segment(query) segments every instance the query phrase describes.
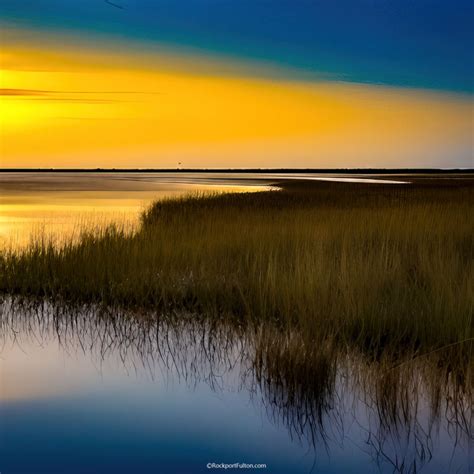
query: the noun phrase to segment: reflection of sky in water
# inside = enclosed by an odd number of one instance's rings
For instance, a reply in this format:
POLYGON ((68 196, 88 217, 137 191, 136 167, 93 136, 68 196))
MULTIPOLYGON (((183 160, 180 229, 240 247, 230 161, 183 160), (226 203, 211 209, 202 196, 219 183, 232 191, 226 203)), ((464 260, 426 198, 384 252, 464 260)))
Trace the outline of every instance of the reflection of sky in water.
MULTIPOLYGON (((33 312, 11 312, 5 304, 3 314, 0 365, 0 465, 2 472, 13 473, 205 472, 207 462, 225 462, 268 463, 266 472, 291 473, 323 472, 328 473, 363 473, 378 472, 374 448, 379 440, 377 411, 365 405, 360 394, 349 389, 352 375, 339 374, 336 384, 336 393, 329 412, 323 414, 327 443, 318 438, 315 449, 305 439, 299 440, 288 428, 288 422, 298 424, 297 412, 275 410, 272 401, 259 385, 249 383, 245 377, 250 367, 242 355, 238 336, 228 345, 220 335, 216 346, 209 342, 212 336, 198 324, 173 328, 164 324, 158 327, 152 324, 146 331, 132 319, 119 321, 119 329, 108 333, 101 324, 95 322, 93 312, 78 316, 77 326, 33 312), (131 337, 118 344, 106 334, 131 337), (141 337, 161 338, 157 347, 141 337), (215 359, 210 353, 213 346, 217 352, 215 359)), ((464 439, 453 452, 453 430, 448 437, 446 421, 442 416, 426 446, 434 458, 423 467, 423 472, 469 472, 471 460, 464 439)), ((385 439, 385 454, 402 458, 423 446, 413 444, 413 432, 408 445, 403 437, 389 436, 385 439)), ((428 400, 421 396, 417 413, 425 430, 428 425, 428 400)), ((382 459, 381 472, 393 472, 393 466, 382 459)), ((68 313, 64 315, 71 321, 76 315, 68 313)))
MULTIPOLYGON (((21 348, 7 344, 2 353, 1 371, 0 412, 3 442, 0 448, 3 469, 8 472, 204 472, 206 462, 227 462, 268 463, 271 472, 307 472, 313 461, 313 455, 300 445, 289 440, 286 430, 271 424, 257 403, 253 403, 248 392, 239 390, 237 376, 228 378, 231 387, 213 392, 205 382, 190 385, 173 377, 173 373, 160 376, 158 372, 154 379, 130 367, 126 370, 115 361, 108 361, 100 367, 91 361, 88 355, 66 354, 59 348, 57 340, 42 347, 38 343, 22 344, 21 348)), ((351 466, 357 466, 357 459, 351 459, 351 466)))
MULTIPOLYGON (((1 173, 0 178, 0 242, 7 246, 20 247, 28 243, 32 236, 45 234, 54 237, 56 241, 78 235, 81 229, 107 225, 113 223, 119 223, 127 228, 133 228, 139 221, 140 212, 150 204, 153 200, 199 192, 252 192, 267 189, 269 184, 277 182, 282 179, 294 179, 363 182, 375 182, 370 177, 318 176, 303 174, 268 174, 262 175, 247 173, 228 174, 224 173, 165 173, 161 174, 139 173, 75 173, 1 173)), ((398 178, 384 180, 378 177, 377 182, 399 184, 398 178)))
MULTIPOLYGON (((239 459, 254 462, 264 454, 257 448, 264 440, 257 441, 260 435, 270 434, 274 441, 285 441, 276 429, 266 429, 253 419, 255 411, 247 408, 247 401, 239 393, 229 393, 224 399, 200 385, 194 392, 178 384, 173 386, 138 378, 133 374, 106 372, 101 373, 85 360, 64 360, 64 356, 57 352, 58 359, 65 364, 62 368, 55 367, 54 374, 48 372, 48 360, 44 362, 44 371, 39 372, 48 382, 52 393, 57 385, 60 392, 5 403, 2 410, 2 422, 7 438, 6 446, 20 457, 25 445, 30 447, 31 468, 38 468, 42 461, 50 473, 56 464, 65 472, 81 471, 92 466, 96 469, 125 472, 136 472, 153 468, 153 473, 165 468, 166 464, 185 467, 186 463, 202 467, 216 456, 220 459, 235 459, 234 444, 237 438, 252 440, 247 449, 243 445, 239 459), (69 393, 61 393, 64 385, 68 385, 69 393), (247 433, 247 422, 250 426, 247 433)), ((43 356, 40 350, 30 352, 29 359, 43 356)), ((12 454, 10 466, 14 470, 16 456, 12 454)), ((8 364, 15 355, 8 354, 8 364)))
POLYGON ((105 175, 29 174, 5 173, 0 176, 0 241, 7 245, 20 246, 27 244, 32 236, 44 233, 60 240, 76 234, 82 229, 116 223, 133 228, 139 221, 140 212, 154 200, 196 192, 246 192, 266 189, 257 181, 251 182, 247 180, 229 180, 224 178, 210 179, 203 176, 177 176, 159 177, 147 175, 105 175))

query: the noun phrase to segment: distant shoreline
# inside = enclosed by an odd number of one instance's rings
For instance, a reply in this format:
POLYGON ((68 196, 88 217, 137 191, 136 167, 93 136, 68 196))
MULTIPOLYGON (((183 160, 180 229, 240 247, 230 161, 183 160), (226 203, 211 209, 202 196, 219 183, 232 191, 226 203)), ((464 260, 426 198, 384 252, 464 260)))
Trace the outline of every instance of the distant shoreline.
POLYGON ((393 168, 335 168, 331 169, 327 168, 320 169, 314 168, 248 168, 242 169, 230 168, 226 169, 212 168, 138 168, 66 168, 62 169, 56 168, 0 168, 0 173, 29 173, 33 172, 40 173, 234 173, 232 174, 245 173, 265 174, 272 173, 286 173, 295 174, 299 173, 312 174, 382 174, 386 175, 403 174, 431 174, 435 175, 444 174, 474 174, 474 168, 438 169, 440 168, 401 168, 397 169, 393 168))

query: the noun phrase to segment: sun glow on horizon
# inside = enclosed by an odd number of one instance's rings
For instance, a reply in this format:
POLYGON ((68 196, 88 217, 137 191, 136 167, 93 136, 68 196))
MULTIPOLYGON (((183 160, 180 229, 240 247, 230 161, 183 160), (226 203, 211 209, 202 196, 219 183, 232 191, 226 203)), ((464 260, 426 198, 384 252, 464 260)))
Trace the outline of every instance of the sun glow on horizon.
POLYGON ((0 56, 1 72, 1 162, 4 167, 174 167, 179 163, 189 167, 292 166, 296 167, 365 166, 413 166, 450 165, 450 160, 461 166, 472 159, 472 100, 469 96, 366 85, 330 82, 311 82, 253 77, 245 73, 221 74, 212 68, 196 67, 200 59, 168 54, 138 57, 132 52, 122 51, 120 56, 67 44, 56 48, 50 44, 25 46, 12 43, 5 46, 0 56))

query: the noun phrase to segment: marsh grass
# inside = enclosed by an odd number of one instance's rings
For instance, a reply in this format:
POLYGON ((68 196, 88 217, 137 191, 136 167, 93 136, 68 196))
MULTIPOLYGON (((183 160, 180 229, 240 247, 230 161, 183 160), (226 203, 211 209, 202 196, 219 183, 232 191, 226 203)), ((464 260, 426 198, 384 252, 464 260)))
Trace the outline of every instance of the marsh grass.
POLYGON ((376 360, 388 353, 408 352, 419 355, 451 344, 468 345, 473 334, 474 290, 474 188, 471 180, 424 180, 401 186, 340 183, 282 183, 282 190, 245 194, 195 195, 159 201, 143 213, 141 227, 132 234, 117 225, 83 233, 79 239, 61 246, 39 239, 23 250, 2 252, 0 263, 0 289, 3 293, 49 298, 70 303, 99 303, 103 305, 151 309, 164 312, 185 310, 219 319, 232 319, 238 322, 268 322, 284 329, 298 330, 308 347, 329 339, 343 345, 359 348, 376 360))

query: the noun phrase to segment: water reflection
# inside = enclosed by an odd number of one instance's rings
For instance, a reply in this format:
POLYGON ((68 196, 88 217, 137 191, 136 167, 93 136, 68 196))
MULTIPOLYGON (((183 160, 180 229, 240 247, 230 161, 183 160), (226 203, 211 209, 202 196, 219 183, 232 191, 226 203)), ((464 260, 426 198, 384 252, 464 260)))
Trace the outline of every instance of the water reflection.
POLYGON ((46 234, 57 242, 74 237, 83 229, 118 223, 132 230, 139 222, 140 213, 155 200, 196 192, 251 192, 269 189, 269 185, 288 180, 308 180, 395 184, 407 183, 396 178, 384 179, 383 175, 373 178, 365 176, 319 175, 304 173, 210 173, 202 172, 184 173, 163 172, 157 173, 137 172, 131 173, 95 172, 41 172, 1 172, 0 177, 0 244, 5 246, 24 247, 34 236, 46 234))
POLYGON ((74 237, 86 228, 103 227, 115 223, 132 230, 139 222, 141 212, 155 200, 196 192, 250 192, 267 189, 268 180, 250 179, 243 177, 230 177, 225 174, 214 176, 204 174, 188 175, 173 173, 160 174, 140 173, 21 173, 9 172, 0 174, 0 245, 22 247, 28 244, 33 237, 44 234, 58 242, 74 237))
POLYGON ((438 352, 413 360, 369 361, 365 354, 342 350, 330 341, 310 346, 297 335, 266 326, 246 327, 240 324, 203 319, 191 314, 170 315, 130 314, 113 309, 69 308, 44 302, 34 303, 6 298, 1 305, 1 364, 0 411, 3 428, 0 457, 11 472, 30 472, 16 457, 26 447, 21 437, 22 413, 27 412, 24 429, 34 431, 36 422, 51 423, 54 428, 43 433, 47 443, 55 447, 43 468, 45 472, 76 472, 60 468, 68 451, 57 438, 72 429, 63 409, 86 405, 96 416, 87 426, 88 436, 96 440, 96 446, 78 445, 88 469, 104 472, 125 472, 129 462, 141 472, 160 472, 161 463, 170 463, 167 472, 202 472, 206 462, 266 462, 271 472, 419 472, 472 472, 472 367, 470 355, 458 350, 438 352), (123 423, 119 441, 132 448, 119 460, 107 444, 116 423, 123 423), (102 448, 106 462, 99 467, 90 452, 102 448), (40 400, 51 400, 45 405, 34 405, 36 411, 32 419, 29 404, 40 400), (103 391, 106 402, 90 394, 103 391), (105 429, 108 437, 100 436, 105 429))

